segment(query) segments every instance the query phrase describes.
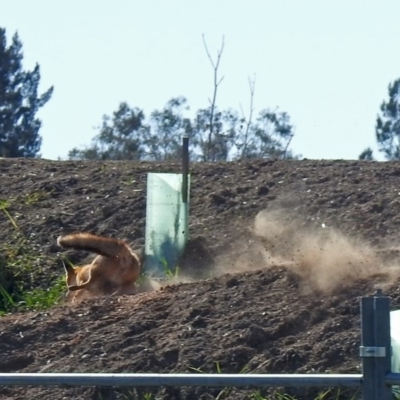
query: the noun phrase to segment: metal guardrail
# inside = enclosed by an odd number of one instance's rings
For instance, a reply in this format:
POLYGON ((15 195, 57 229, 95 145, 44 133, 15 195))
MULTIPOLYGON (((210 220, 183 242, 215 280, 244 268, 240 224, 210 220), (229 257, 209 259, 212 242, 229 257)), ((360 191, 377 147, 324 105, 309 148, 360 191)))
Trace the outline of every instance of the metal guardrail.
POLYGON ((362 374, 356 374, 343 375, 337 374, 255 374, 169 374, 133 373, 119 374, 97 373, 90 374, 84 373, 1 373, 0 378, 0 385, 38 385, 98 386, 128 386, 132 387, 171 386, 196 386, 219 387, 256 387, 279 386, 337 386, 360 387, 362 382, 362 374))
POLYGON ((0 373, 0 385, 11 385, 50 386, 58 385, 77 386, 128 386, 132 387, 169 386, 245 387, 288 386, 331 387, 335 386, 362 387, 363 400, 392 400, 392 385, 400 385, 400 374, 391 371, 390 302, 389 297, 383 296, 380 289, 374 296, 361 298, 361 337, 360 356, 362 360, 362 374, 178 374, 174 373, 160 374, 137 373, 127 374, 97 373, 0 373))

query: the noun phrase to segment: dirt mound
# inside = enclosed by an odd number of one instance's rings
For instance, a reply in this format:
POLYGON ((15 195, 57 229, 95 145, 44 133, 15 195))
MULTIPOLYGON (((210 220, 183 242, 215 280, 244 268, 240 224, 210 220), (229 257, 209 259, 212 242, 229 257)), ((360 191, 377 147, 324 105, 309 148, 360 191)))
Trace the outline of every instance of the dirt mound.
MULTIPOLYGON (((400 171, 397 164, 354 161, 264 161, 193 165, 190 212, 190 246, 182 264, 182 280, 192 282, 163 286, 160 290, 129 296, 91 300, 75 306, 60 304, 45 312, 19 312, 0 318, 0 372, 218 372, 359 372, 359 296, 372 294, 380 286, 391 296, 393 307, 400 305, 400 291, 397 283, 399 266, 398 229, 400 222, 400 171)), ((27 290, 33 286, 45 288, 62 274, 56 239, 60 233, 81 230, 128 239, 134 248, 141 249, 144 243, 146 172, 180 172, 179 163, 90 162, 2 159, 0 163, 0 198, 5 209, 39 255, 26 282, 27 290)), ((68 398, 75 399, 150 398, 153 389, 43 388, 1 387, 0 397, 39 399, 68 398)), ((153 398, 171 399, 216 398, 241 399, 250 398, 254 391, 195 388, 169 389, 163 388, 153 398)), ((5 212, 0 212, 0 243, 13 243, 16 228, 5 212)), ((286 392, 309 399, 315 391, 287 388, 286 392)), ((67 254, 74 263, 88 254, 76 253, 67 254)))

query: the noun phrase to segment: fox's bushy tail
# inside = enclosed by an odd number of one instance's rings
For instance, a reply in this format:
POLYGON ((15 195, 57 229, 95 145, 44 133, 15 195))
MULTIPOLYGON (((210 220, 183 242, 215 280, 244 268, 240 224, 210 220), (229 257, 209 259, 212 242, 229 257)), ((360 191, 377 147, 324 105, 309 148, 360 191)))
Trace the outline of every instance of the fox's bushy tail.
POLYGON ((126 243, 122 240, 102 237, 88 233, 75 233, 63 236, 59 236, 57 240, 57 244, 62 247, 67 248, 74 248, 74 249, 90 251, 101 255, 107 257, 115 257, 122 253, 127 251, 128 247, 126 243))

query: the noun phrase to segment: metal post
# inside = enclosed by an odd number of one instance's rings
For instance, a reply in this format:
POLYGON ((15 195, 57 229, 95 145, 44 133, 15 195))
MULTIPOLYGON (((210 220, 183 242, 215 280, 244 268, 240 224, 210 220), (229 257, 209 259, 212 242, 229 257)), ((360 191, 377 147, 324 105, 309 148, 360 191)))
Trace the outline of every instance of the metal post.
POLYGON ((187 134, 183 134, 182 145, 182 202, 187 204, 188 200, 188 185, 189 163, 189 138, 187 134))
POLYGON ((391 372, 391 346, 390 323, 390 298, 383 295, 381 290, 378 290, 376 295, 374 298, 374 306, 375 316, 374 320, 375 326, 375 346, 380 349, 379 353, 382 353, 382 356, 374 358, 375 364, 375 382, 377 394, 377 399, 388 400, 392 400, 392 391, 391 386, 386 384, 386 375, 391 372))
POLYGON ((374 346, 374 332, 373 297, 361 297, 361 338, 360 357, 362 357, 362 367, 363 379, 362 386, 363 400, 376 400, 374 384, 374 360, 370 353, 371 353, 374 346))
POLYGON ((362 384, 363 400, 391 400, 392 396, 391 387, 385 383, 386 374, 390 372, 391 366, 391 350, 390 327, 390 302, 388 297, 382 296, 382 292, 378 291, 375 297, 363 297, 361 300, 361 338, 360 357, 362 357, 363 380, 362 384))

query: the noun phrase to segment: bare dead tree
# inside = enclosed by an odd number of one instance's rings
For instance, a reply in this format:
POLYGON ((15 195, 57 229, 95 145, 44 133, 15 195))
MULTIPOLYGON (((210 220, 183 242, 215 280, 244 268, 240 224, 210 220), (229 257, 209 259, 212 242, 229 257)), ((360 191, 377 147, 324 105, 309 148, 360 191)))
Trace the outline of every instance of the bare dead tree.
POLYGON ((240 158, 243 159, 245 156, 247 148, 248 143, 248 139, 252 122, 252 120, 254 109, 253 105, 254 101, 255 83, 255 75, 252 81, 248 76, 248 80, 250 92, 250 105, 249 116, 247 120, 246 118, 243 109, 242 105, 240 103, 241 114, 242 112, 242 117, 246 125, 244 136, 244 140, 242 145, 242 149, 240 158))
POLYGON ((287 158, 287 152, 290 144, 294 136, 293 132, 289 137, 289 139, 286 145, 282 154, 282 158, 285 159, 287 158))
POLYGON ((225 42, 224 41, 224 36, 222 37, 222 41, 221 48, 218 50, 216 62, 214 62, 212 58, 208 49, 207 42, 206 44, 204 33, 202 36, 204 45, 206 52, 214 71, 214 87, 213 98, 209 100, 211 109, 210 114, 209 131, 207 148, 206 161, 215 161, 215 156, 214 151, 211 155, 212 150, 213 128, 214 114, 216 103, 216 99, 218 88, 224 77, 224 76, 220 79, 218 79, 218 70, 221 57, 224 47, 225 42))

